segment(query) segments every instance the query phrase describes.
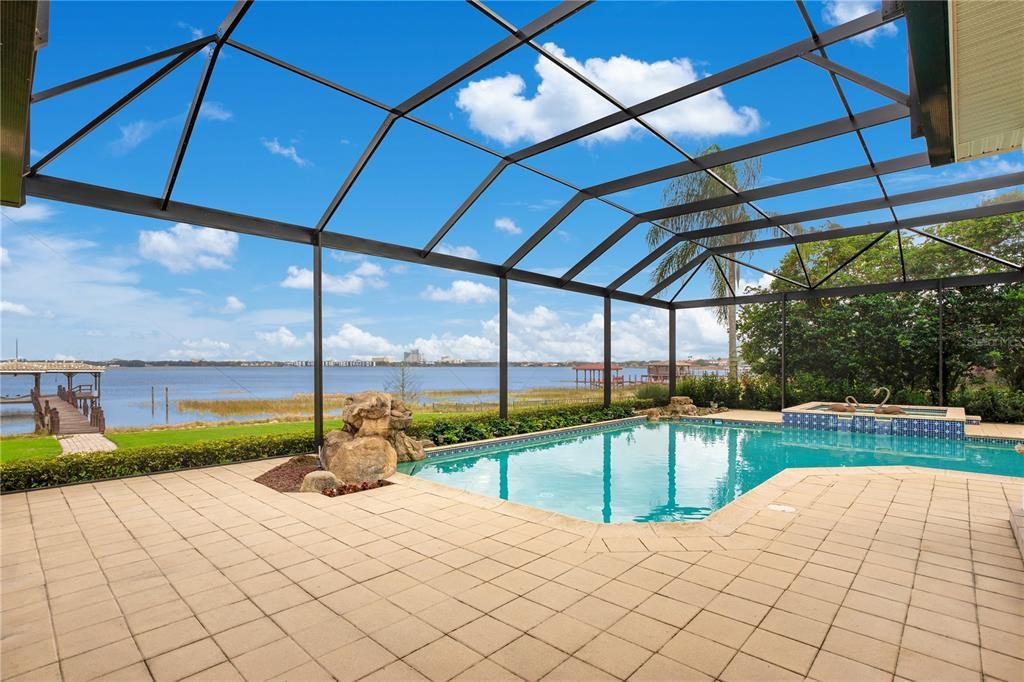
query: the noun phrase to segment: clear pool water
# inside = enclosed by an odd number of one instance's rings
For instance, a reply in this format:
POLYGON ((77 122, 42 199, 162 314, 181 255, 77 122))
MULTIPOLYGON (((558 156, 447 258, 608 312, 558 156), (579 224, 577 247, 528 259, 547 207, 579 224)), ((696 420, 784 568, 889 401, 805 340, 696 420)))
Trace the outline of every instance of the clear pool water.
POLYGON ((498 447, 465 455, 445 455, 399 466, 399 471, 464 489, 598 522, 629 522, 699 520, 784 469, 794 467, 888 465, 911 465, 1024 477, 1024 458, 1007 445, 942 439, 806 430, 659 422, 627 426, 509 447, 498 447))

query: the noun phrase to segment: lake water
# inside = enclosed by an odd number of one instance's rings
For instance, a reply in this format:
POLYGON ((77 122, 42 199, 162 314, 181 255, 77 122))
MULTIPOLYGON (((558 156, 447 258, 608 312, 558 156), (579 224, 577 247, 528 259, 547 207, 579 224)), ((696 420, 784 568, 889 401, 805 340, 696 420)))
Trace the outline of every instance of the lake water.
MULTIPOLYGON (((175 402, 186 399, 274 399, 312 392, 313 370, 307 367, 148 367, 144 368, 113 368, 103 372, 101 400, 108 428, 139 427, 206 420, 258 418, 268 415, 257 414, 224 418, 204 412, 179 410, 175 402), (151 392, 155 388, 155 408, 151 402, 151 392), (165 387, 169 396, 169 406, 164 401, 165 387)), ((494 393, 468 396, 460 399, 471 402, 497 400, 499 376, 497 367, 417 367, 414 371, 421 390, 490 390, 494 393)), ((329 393, 347 393, 368 390, 382 390, 397 370, 391 367, 327 367, 324 376, 325 391, 329 393)), ((571 367, 509 367, 510 391, 536 387, 573 386, 574 372, 571 367)), ((31 405, 4 405, 0 410, 0 431, 5 434, 31 432, 34 426, 31 405)), ((27 394, 32 386, 32 376, 0 378, 0 391, 4 396, 27 394)), ((53 394, 62 377, 51 375, 43 377, 43 393, 53 394)), ((645 374, 645 369, 625 368, 622 373, 627 378, 645 374)), ((88 375, 78 375, 75 385, 92 381, 88 375)))

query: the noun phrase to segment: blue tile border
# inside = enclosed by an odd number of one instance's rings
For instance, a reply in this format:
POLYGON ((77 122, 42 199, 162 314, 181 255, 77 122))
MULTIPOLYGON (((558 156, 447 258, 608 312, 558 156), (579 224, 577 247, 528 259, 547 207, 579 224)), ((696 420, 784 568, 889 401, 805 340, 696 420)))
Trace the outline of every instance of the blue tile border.
MULTIPOLYGON (((959 422, 937 422, 933 420, 876 420, 871 416, 857 416, 842 420, 836 414, 806 415, 798 413, 783 413, 784 424, 716 417, 681 417, 670 420, 659 420, 719 426, 738 426, 777 430, 802 429, 862 433, 890 436, 910 436, 944 438, 960 441, 1001 445, 1024 444, 1024 440, 992 437, 968 436, 963 433, 963 424, 959 422), (951 424, 961 429, 934 429, 924 432, 902 425, 897 427, 898 421, 929 422, 935 424, 951 424), (792 419, 792 417, 808 417, 814 419, 792 419), (786 416, 791 416, 790 423, 786 423, 786 416), (819 426, 801 426, 805 423, 819 426)), ((427 453, 427 458, 488 451, 530 443, 551 441, 562 436, 573 436, 602 431, 612 428, 650 422, 646 416, 637 416, 611 421, 519 435, 495 440, 473 442, 448 446, 438 446, 427 453)))
POLYGON ((568 436, 601 431, 622 426, 626 426, 648 421, 647 416, 636 416, 610 421, 582 425, 554 430, 550 430, 501 438, 500 440, 477 441, 461 444, 456 444, 449 446, 439 446, 427 453, 427 458, 449 455, 457 453, 468 453, 493 450, 497 448, 512 447, 528 443, 542 441, 549 441, 564 435, 568 436))

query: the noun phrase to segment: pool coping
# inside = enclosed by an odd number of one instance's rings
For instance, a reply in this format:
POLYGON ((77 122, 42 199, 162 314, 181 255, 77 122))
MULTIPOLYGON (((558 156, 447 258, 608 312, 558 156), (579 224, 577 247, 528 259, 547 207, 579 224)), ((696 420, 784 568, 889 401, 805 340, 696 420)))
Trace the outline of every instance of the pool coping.
MULTIPOLYGON (((640 415, 579 425, 480 440, 450 445, 442 445, 425 448, 426 458, 483 450, 500 445, 526 443, 545 439, 563 434, 583 433, 631 423, 652 422, 683 422, 715 425, 716 421, 736 425, 782 430, 784 426, 781 422, 753 420, 740 417, 728 417, 728 411, 704 416, 683 416, 666 419, 651 420, 645 415, 640 415)), ((996 444, 1024 444, 1024 439, 1007 436, 973 436, 965 435, 955 441, 996 444)))
POLYGON ((496 498, 398 472, 388 479, 392 482, 432 493, 502 514, 583 535, 588 543, 586 551, 606 552, 617 551, 618 542, 633 538, 656 543, 658 539, 690 539, 694 549, 710 544, 707 548, 750 549, 763 539, 743 532, 745 524, 756 516, 773 515, 784 521, 800 510, 800 500, 786 498, 787 493, 806 478, 823 476, 844 477, 879 477, 897 479, 925 474, 943 479, 972 479, 1002 485, 1024 486, 1024 477, 1019 477, 912 466, 892 465, 882 466, 786 468, 700 521, 670 521, 599 523, 521 503, 496 498), (775 509, 766 509, 767 505, 785 501, 775 509), (604 540, 612 540, 611 547, 604 540))

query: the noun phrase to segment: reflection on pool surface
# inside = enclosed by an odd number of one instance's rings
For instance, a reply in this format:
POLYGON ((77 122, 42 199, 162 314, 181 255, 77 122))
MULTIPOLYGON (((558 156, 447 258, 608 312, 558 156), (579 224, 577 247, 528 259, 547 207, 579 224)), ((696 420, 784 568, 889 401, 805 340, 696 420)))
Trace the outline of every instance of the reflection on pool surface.
POLYGON ((560 436, 548 442, 496 447, 467 454, 454 453, 398 466, 402 472, 475 492, 598 522, 630 522, 700 520, 787 467, 910 465, 1024 477, 1024 457, 1014 452, 1013 445, 903 436, 878 436, 868 433, 776 429, 674 422, 632 424, 579 435, 560 436))

